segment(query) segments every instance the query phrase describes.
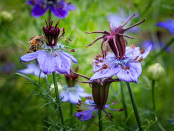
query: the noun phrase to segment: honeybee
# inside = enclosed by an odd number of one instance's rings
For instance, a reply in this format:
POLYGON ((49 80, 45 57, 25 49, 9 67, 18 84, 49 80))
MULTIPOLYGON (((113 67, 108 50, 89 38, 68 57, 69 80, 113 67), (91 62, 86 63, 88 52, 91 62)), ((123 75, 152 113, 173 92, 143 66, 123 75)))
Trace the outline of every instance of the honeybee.
POLYGON ((36 36, 35 36, 29 39, 31 40, 27 41, 32 43, 31 44, 28 52, 26 53, 30 53, 33 52, 31 51, 36 52, 43 42, 43 36, 38 36, 40 35, 36 36))

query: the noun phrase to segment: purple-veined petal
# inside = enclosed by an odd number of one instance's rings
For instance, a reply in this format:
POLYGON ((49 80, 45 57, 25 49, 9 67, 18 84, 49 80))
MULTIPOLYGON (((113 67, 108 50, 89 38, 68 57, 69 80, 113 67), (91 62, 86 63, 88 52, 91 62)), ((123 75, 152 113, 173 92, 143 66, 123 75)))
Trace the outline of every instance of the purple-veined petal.
POLYGON ((76 10, 76 8, 73 4, 69 3, 68 2, 67 7, 70 12, 72 10, 76 10))
POLYGON ((92 108, 87 110, 83 110, 85 111, 75 113, 76 117, 81 121, 85 121, 89 120, 92 116, 93 112, 97 109, 94 107, 92 108))
POLYGON ((77 60, 70 54, 61 50, 59 52, 68 57, 75 63, 77 64, 77 60))
POLYGON ((44 74, 48 74, 53 72, 56 71, 56 67, 55 63, 56 59, 52 54, 48 54, 50 53, 45 51, 40 51, 37 57, 37 60, 39 64, 40 68, 43 72, 44 74))
POLYGON ((141 63, 128 63, 126 66, 126 67, 130 67, 130 69, 126 69, 126 70, 121 68, 120 66, 120 70, 117 74, 116 72, 116 75, 121 81, 129 82, 133 82, 137 83, 138 81, 138 79, 142 72, 141 63))
POLYGON ((85 102, 86 104, 91 105, 95 105, 95 102, 91 99, 86 99, 85 102))
POLYGON ((37 58, 37 57, 40 52, 41 51, 36 51, 38 52, 29 53, 21 57, 20 56, 20 60, 24 62, 28 62, 33 60, 37 58))
POLYGON ((69 94, 69 100, 68 101, 73 104, 77 104, 80 99, 81 101, 81 99, 77 94, 76 92, 69 92, 68 96, 69 94))
POLYGON ((31 15, 34 17, 38 17, 44 15, 45 13, 48 9, 48 7, 44 7, 38 4, 34 5, 34 6, 32 10, 31 15))

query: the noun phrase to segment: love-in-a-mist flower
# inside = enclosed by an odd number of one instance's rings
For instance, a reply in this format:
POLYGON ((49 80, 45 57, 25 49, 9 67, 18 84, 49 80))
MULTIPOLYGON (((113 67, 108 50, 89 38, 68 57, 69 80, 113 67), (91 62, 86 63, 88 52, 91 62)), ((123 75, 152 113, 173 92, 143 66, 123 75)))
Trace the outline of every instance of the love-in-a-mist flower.
POLYGON ((91 79, 91 80, 100 79, 106 78, 114 75, 114 74, 122 81, 130 82, 134 82, 137 83, 138 79, 141 74, 142 70, 140 61, 141 62, 144 58, 146 58, 150 51, 151 47, 150 45, 146 50, 133 46, 127 47, 126 46, 126 41, 123 37, 134 38, 123 34, 125 31, 145 21, 146 20, 144 20, 133 25, 125 29, 123 29, 124 25, 135 15, 134 13, 121 27, 120 25, 117 29, 115 26, 114 31, 110 25, 110 29, 111 33, 107 31, 102 31, 88 32, 91 33, 102 33, 103 35, 87 46, 89 46, 95 43, 97 40, 102 39, 101 48, 103 57, 101 56, 97 56, 93 62, 94 70, 95 73, 91 79), (109 46, 113 53, 111 53, 106 50, 107 46, 109 46), (105 51, 103 48, 104 43, 105 45, 105 51))
POLYGON ((63 74, 65 73, 70 74, 70 69, 72 64, 71 60, 72 61, 77 64, 77 60, 70 54, 63 51, 62 49, 65 49, 65 46, 61 44, 57 44, 61 37, 62 38, 64 37, 65 31, 63 27, 61 30, 57 27, 59 20, 54 27, 53 25, 52 27, 53 21, 49 20, 49 25, 46 20, 46 27, 43 27, 43 29, 45 41, 41 42, 44 43, 39 47, 42 49, 32 53, 29 53, 25 55, 20 58, 21 61, 26 62, 33 61, 31 60, 37 59, 40 68, 43 72, 44 74, 48 74, 56 71, 59 73, 63 74), (59 33, 62 32, 62 34, 59 33))
MULTIPOLYGON (((129 16, 128 17, 128 13, 127 15, 123 9, 119 9, 118 13, 110 13, 107 17, 106 15, 107 20, 111 23, 113 28, 116 27, 117 27, 124 23, 129 16)), ((134 33, 138 33, 140 29, 139 29, 137 26, 132 28, 128 31, 134 33)), ((139 17, 138 12, 135 17, 138 17, 138 15, 139 17)), ((129 26, 130 22, 129 20, 128 24, 129 26)))
MULTIPOLYGON (((77 104, 79 100, 81 100, 80 96, 81 97, 90 97, 91 95, 85 92, 85 91, 80 85, 76 84, 76 80, 78 77, 79 76, 74 73, 72 72, 71 71, 70 75, 66 74, 64 74, 66 79, 66 83, 68 84, 64 85, 63 84, 63 89, 60 95, 60 99, 61 97, 62 101, 67 102, 69 102, 73 104, 77 104)), ((76 73, 78 69, 78 66, 75 70, 76 73)))
POLYGON ((93 115, 94 118, 97 114, 99 110, 103 110, 107 117, 111 120, 112 120, 113 116, 105 109, 107 109, 115 111, 121 111, 124 109, 122 108, 118 110, 115 110, 110 108, 110 105, 116 104, 118 102, 112 102, 112 104, 108 105, 106 103, 108 99, 109 89, 110 84, 115 81, 120 81, 117 79, 115 80, 110 77, 102 81, 103 80, 95 80, 87 82, 85 83, 90 83, 91 89, 92 87, 92 91, 93 101, 91 97, 87 97, 87 101, 86 99, 85 103, 82 103, 82 101, 79 101, 78 106, 77 112, 75 114, 78 119, 82 121, 86 121, 90 119, 93 115))
POLYGON ((158 22, 157 25, 158 26, 169 30, 172 35, 174 35, 174 20, 170 19, 166 19, 168 20, 164 22, 158 22))
POLYGON ((76 7, 70 3, 68 3, 64 0, 29 0, 26 2, 30 5, 33 5, 33 8, 31 14, 34 17, 38 17, 44 15, 47 10, 50 9, 53 14, 57 17, 63 19, 68 16, 69 12, 69 11, 77 9, 76 8, 76 7))
POLYGON ((38 64, 39 63, 36 62, 28 64, 26 69, 18 70, 19 73, 26 74, 33 74, 38 77, 39 77, 39 74, 41 78, 45 77, 45 75, 41 70, 41 74, 40 71, 40 69, 38 64))

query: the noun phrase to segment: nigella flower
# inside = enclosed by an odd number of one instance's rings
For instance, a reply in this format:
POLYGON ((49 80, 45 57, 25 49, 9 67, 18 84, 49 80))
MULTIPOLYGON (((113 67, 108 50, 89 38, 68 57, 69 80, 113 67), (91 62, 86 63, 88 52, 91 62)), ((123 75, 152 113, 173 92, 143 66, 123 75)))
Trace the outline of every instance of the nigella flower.
POLYGON ((174 35, 174 20, 170 19, 166 19, 168 20, 164 22, 158 22, 157 25, 158 26, 169 30, 172 35, 174 35))
MULTIPOLYGON (((70 75, 66 74, 64 74, 65 76, 67 85, 65 85, 63 86, 63 90, 60 95, 60 98, 62 98, 62 101, 67 102, 69 102, 73 104, 77 104, 79 100, 81 100, 80 96, 81 97, 90 97, 91 95, 87 93, 85 93, 84 89, 78 85, 76 84, 76 80, 78 77, 79 76, 74 73, 72 72, 71 71, 70 75)), ((76 73, 78 69, 78 66, 75 70, 76 73)))
POLYGON ((116 104, 118 101, 115 102, 115 101, 111 104, 107 105, 106 103, 103 107, 102 105, 102 108, 98 107, 92 99, 93 98, 87 97, 87 99, 83 105, 82 101, 79 100, 79 104, 78 102, 79 107, 78 108, 80 109, 76 110, 79 112, 75 113, 75 114, 77 118, 81 121, 86 121, 90 119, 91 117, 95 117, 97 114, 99 110, 103 110, 106 115, 106 117, 107 117, 112 121, 113 116, 112 116, 110 112, 109 114, 106 110, 106 109, 116 111, 121 111, 125 108, 122 108, 118 110, 110 109, 110 105, 116 104), (81 108, 85 109, 87 110, 82 110, 81 108), (93 116, 94 111, 95 113, 93 116))
MULTIPOLYGON (((164 47, 165 45, 166 44, 160 41, 159 40, 159 44, 156 43, 151 40, 147 40, 142 43, 140 44, 144 47, 142 48, 149 48, 147 47, 152 46, 151 50, 153 51, 158 50, 164 47)), ((168 52, 172 51, 171 50, 171 47, 169 47, 165 50, 168 52)))
POLYGON ((91 80, 107 78, 115 74, 121 81, 132 82, 133 82, 137 83, 138 79, 141 74, 142 70, 140 61, 141 62, 144 58, 146 58, 150 51, 151 47, 150 45, 146 50, 142 49, 140 52, 140 48, 132 45, 131 47, 126 47, 126 45, 124 37, 132 38, 134 38, 123 34, 125 31, 145 21, 146 20, 144 20, 133 25, 125 29, 122 28, 126 25, 126 23, 136 14, 133 14, 122 26, 118 26, 118 28, 115 27, 113 31, 111 24, 110 27, 111 34, 107 31, 102 31, 88 32, 91 33, 102 33, 103 35, 95 40, 95 41, 88 45, 89 46, 95 43, 97 40, 102 39, 101 48, 103 56, 97 56, 94 61, 93 64, 95 73, 91 79, 91 80), (113 53, 108 53, 106 49, 108 45, 111 49, 113 53), (103 48, 104 43, 105 45, 105 51, 103 48))
MULTIPOLYGON (((20 58, 21 61, 26 62, 33 61, 31 60, 37 59, 40 68, 43 72, 44 74, 48 74, 56 71, 59 73, 63 74, 66 73, 70 74, 70 69, 72 64, 71 61, 72 61, 77 64, 77 60, 70 54, 63 51, 62 49, 65 49, 65 46, 61 44, 57 44, 58 40, 62 37, 64 37, 64 32, 65 34, 64 28, 61 29, 61 31, 60 30, 57 26, 59 22, 59 20, 54 27, 53 25, 52 27, 53 21, 49 20, 49 25, 46 20, 47 27, 43 27, 43 29, 45 36, 46 41, 40 42, 43 43, 40 47, 41 48, 44 50, 38 50, 35 52, 26 54, 20 58), (62 32, 61 36, 60 33, 61 32, 62 32)), ((73 49, 72 51, 74 51, 73 49)))
MULTIPOLYGON (((128 17, 128 14, 125 14, 124 10, 122 9, 121 8, 118 12, 118 13, 115 14, 113 13, 110 14, 106 17, 109 22, 111 23, 113 28, 116 27, 117 27, 122 24, 124 23, 124 20, 125 22, 128 17)), ((138 27, 134 27, 130 29, 129 32, 136 33, 140 32, 139 31, 139 28, 138 27)), ((138 15, 137 13, 135 17, 136 17, 137 19, 138 15)), ((130 24, 130 21, 127 23, 130 24)))
POLYGON ((19 70, 18 72, 24 74, 33 74, 38 77, 39 77, 39 74, 41 78, 45 77, 45 75, 42 71, 40 75, 40 69, 38 64, 36 63, 30 63, 32 64, 28 64, 26 69, 19 70))
POLYGON ((70 3, 66 3, 66 1, 64 0, 29 0, 26 2, 30 5, 33 5, 34 6, 32 10, 31 15, 34 17, 38 17, 44 15, 47 10, 50 9, 53 14, 57 17, 63 19, 68 16, 69 12, 69 11, 77 9, 76 8, 76 7, 70 3))
MULTIPOLYGON (((92 91, 93 101, 91 97, 87 97, 87 99, 84 104, 81 103, 83 102, 79 100, 78 106, 77 113, 75 113, 76 117, 78 117, 79 120, 84 121, 89 120, 92 116, 93 112, 97 111, 96 112, 94 116, 95 117, 99 110, 103 110, 105 112, 106 116, 112 120, 113 116, 105 110, 107 109, 117 111, 121 111, 124 109, 122 108, 118 110, 110 109, 110 105, 116 104, 118 102, 113 102, 112 104, 108 105, 106 103, 108 99, 109 89, 110 84, 113 82, 119 81, 119 79, 113 79, 110 77, 106 78, 108 79, 102 80, 85 81, 81 81, 79 82, 85 83, 89 83, 92 89, 92 91)), ((90 78, 77 73, 79 75, 89 80, 90 78)))
POLYGON ((119 59, 114 53, 107 53, 106 57, 104 59, 102 56, 98 55, 96 57, 94 61, 93 60, 93 65, 94 69, 93 69, 95 73, 90 80, 101 79, 109 77, 113 75, 115 75, 120 79, 118 80, 129 82, 133 82, 137 83, 138 81, 138 79, 142 72, 141 63, 141 61, 145 58, 146 58, 150 51, 151 47, 150 45, 146 50, 143 49, 142 48, 140 52, 140 48, 132 45, 130 47, 126 47, 126 51, 123 59, 119 59))

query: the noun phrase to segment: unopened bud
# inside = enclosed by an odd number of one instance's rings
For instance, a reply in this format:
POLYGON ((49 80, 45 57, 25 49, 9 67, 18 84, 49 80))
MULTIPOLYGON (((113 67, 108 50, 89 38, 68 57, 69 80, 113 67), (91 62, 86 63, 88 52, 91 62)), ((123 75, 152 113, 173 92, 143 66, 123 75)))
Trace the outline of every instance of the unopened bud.
POLYGON ((0 14, 0 17, 1 21, 6 22, 11 22, 13 20, 13 16, 11 15, 12 14, 6 11, 2 11, 0 14))
POLYGON ((149 79, 154 80, 159 80, 164 74, 164 68, 158 63, 156 63, 148 67, 148 75, 149 79))

